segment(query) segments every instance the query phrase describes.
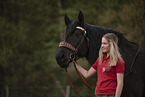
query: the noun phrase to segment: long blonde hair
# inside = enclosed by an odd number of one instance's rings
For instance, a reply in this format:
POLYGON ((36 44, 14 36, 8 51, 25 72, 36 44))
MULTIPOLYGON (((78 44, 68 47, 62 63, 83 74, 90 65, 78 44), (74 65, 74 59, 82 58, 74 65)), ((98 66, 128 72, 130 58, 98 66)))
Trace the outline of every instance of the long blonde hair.
MULTIPOLYGON (((116 65, 119 59, 120 62, 124 62, 121 57, 121 55, 119 51, 118 42, 118 37, 113 33, 108 33, 104 35, 103 38, 104 38, 108 41, 110 49, 109 48, 110 60, 110 66, 116 66, 116 65)), ((101 64, 103 60, 103 54, 102 47, 100 47, 99 54, 99 64, 101 64)))

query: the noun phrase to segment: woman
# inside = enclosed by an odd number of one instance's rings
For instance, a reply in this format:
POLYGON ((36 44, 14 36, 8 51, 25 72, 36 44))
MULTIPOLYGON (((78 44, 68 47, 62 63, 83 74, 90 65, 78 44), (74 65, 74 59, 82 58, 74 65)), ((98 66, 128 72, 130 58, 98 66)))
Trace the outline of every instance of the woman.
POLYGON ((76 64, 77 69, 78 69, 85 78, 89 78, 90 77, 97 72, 98 78, 98 79, 95 90, 95 97, 120 97, 121 95, 122 90, 123 86, 124 70, 124 61, 121 56, 119 50, 117 43, 118 43, 118 39, 116 35, 112 33, 106 33, 102 38, 102 43, 99 52, 99 56, 95 63, 92 66, 88 71, 81 67, 80 65, 76 64))

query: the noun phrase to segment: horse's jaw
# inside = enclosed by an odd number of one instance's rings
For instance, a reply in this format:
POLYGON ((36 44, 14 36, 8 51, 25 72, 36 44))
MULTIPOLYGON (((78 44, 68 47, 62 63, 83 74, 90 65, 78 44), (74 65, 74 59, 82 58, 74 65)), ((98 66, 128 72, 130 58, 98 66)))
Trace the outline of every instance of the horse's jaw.
POLYGON ((68 61, 70 60, 63 60, 65 61, 60 60, 60 58, 56 56, 56 60, 57 64, 61 67, 59 68, 68 68, 70 62, 68 61))

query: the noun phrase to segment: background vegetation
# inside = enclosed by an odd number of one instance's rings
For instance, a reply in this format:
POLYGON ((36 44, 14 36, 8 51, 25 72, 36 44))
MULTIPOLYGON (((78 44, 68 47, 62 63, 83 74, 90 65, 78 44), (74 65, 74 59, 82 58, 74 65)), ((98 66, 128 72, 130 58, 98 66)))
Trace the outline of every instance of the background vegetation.
MULTIPOLYGON (((78 12, 81 10, 84 14, 85 22, 92 24, 114 29, 123 33, 128 40, 138 43, 141 47, 145 48, 145 1, 143 0, 88 0, 0 0, 0 85, 0 97, 6 97, 6 89, 10 90, 9 91, 9 97, 59 97, 64 97, 66 85, 70 84, 69 83, 65 71, 62 69, 60 69, 55 60, 55 56, 58 46, 58 45, 61 40, 62 33, 65 31, 64 16, 66 14, 73 20, 77 20, 78 12)), ((84 87, 82 83, 75 73, 74 69, 70 65, 69 70, 74 83, 78 88, 77 89, 82 96, 85 95, 84 97, 89 97, 94 95, 94 90, 93 92, 84 87)), ((84 59, 80 59, 78 63, 83 64, 84 67, 89 68, 88 62, 84 59)), ((94 76, 93 78, 88 80, 88 81, 94 89, 96 80, 94 76)), ((76 95, 71 89, 71 97, 76 97, 76 95)))

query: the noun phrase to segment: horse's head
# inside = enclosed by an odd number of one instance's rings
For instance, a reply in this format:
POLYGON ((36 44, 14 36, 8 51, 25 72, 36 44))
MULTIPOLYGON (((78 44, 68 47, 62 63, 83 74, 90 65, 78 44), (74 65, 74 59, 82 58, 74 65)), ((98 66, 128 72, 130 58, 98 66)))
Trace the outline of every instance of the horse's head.
POLYGON ((58 50, 56 56, 57 63, 63 68, 67 68, 69 65, 69 63, 78 59, 85 56, 87 54, 88 48, 88 42, 86 34, 86 31, 84 27, 84 21, 83 14, 81 11, 78 16, 78 21, 75 21, 71 22, 71 21, 65 14, 65 18, 66 30, 64 33, 63 37, 63 41, 61 42, 60 42, 58 50))

